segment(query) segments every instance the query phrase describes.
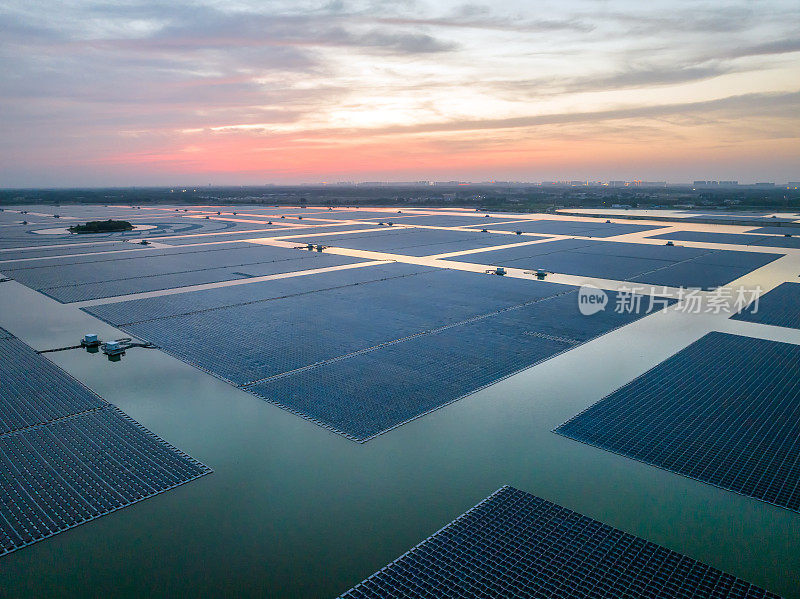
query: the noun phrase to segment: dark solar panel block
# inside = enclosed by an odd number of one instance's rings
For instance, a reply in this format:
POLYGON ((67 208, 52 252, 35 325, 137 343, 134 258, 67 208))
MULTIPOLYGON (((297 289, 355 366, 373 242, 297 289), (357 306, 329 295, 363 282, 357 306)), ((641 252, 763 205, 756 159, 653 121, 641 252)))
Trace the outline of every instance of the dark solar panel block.
POLYGON ((56 257, 65 255, 82 254, 88 254, 98 252, 107 252, 119 250, 137 249, 123 243, 102 243, 104 244, 86 245, 79 245, 51 248, 46 247, 39 249, 12 251, 4 251, 0 252, 0 261, 15 260, 22 260, 34 258, 50 257, 51 256, 56 257))
POLYGON ((719 487, 797 511, 800 503, 800 346, 715 332, 709 334, 600 401, 556 429, 559 434, 663 468, 719 487))
POLYGON ((129 301, 83 308, 83 310, 114 325, 120 325, 222 308, 228 306, 260 302, 272 299, 313 293, 321 290, 359 284, 382 279, 405 276, 422 272, 430 268, 398 263, 389 263, 366 267, 340 270, 304 276, 253 283, 242 286, 233 286, 129 301))
POLYGON ((402 213, 398 214, 396 209, 388 211, 339 211, 335 210, 331 211, 315 211, 312 217, 322 219, 326 218, 330 219, 353 220, 366 220, 378 222, 382 221, 386 222, 388 220, 397 221, 402 218, 408 217, 409 213, 402 213))
POLYGON ((676 246, 632 243, 603 241, 589 241, 575 250, 577 251, 597 255, 602 255, 626 257, 641 258, 671 262, 676 262, 698 258, 714 252, 714 250, 676 246))
POLYGON ((730 250, 714 250, 700 256, 693 261, 694 264, 703 265, 715 265, 742 268, 746 269, 748 272, 762 267, 781 257, 783 254, 779 254, 760 252, 736 251, 730 250))
POLYGON ((485 246, 506 244, 518 242, 517 238, 508 235, 474 232, 420 229, 391 229, 369 233, 355 233, 351 235, 332 236, 328 237, 300 236, 294 238, 300 243, 319 243, 330 246, 381 252, 393 252, 415 256, 422 256, 485 246))
POLYGON ((160 243, 172 246, 178 246, 192 244, 216 243, 225 241, 255 239, 278 236, 287 228, 253 223, 251 227, 246 230, 251 232, 231 233, 189 234, 184 236, 174 237, 168 236, 162 239, 153 240, 160 243))
POLYGON ((738 320, 770 325, 800 329, 800 283, 785 282, 770 291, 760 298, 756 306, 755 302, 731 318, 738 320))
POLYGON ((678 263, 644 274, 629 279, 634 282, 639 282, 647 285, 710 289, 725 285, 751 272, 752 268, 719 265, 699 264, 691 261, 678 263))
POLYGON ((0 436, 0 556, 187 482, 210 472, 207 467, 174 448, 112 406, 0 436))
POLYGON ((141 322, 123 327, 130 334, 152 342, 184 360, 235 384, 240 385, 419 333, 572 288, 568 286, 455 271, 437 269, 407 277, 393 278, 298 296, 233 306, 209 312, 194 313, 163 320, 141 322))
MULTIPOLYGON (((556 240, 513 247, 509 248, 472 253, 447 259, 455 261, 491 265, 503 265, 507 262, 520 259, 540 256, 584 247, 595 242, 580 240, 556 240)), ((511 239, 518 242, 532 241, 525 237, 512 237, 511 239)))
POLYGON ((247 278, 243 275, 234 273, 235 268, 207 269, 194 272, 159 275, 150 277, 137 277, 123 280, 39 289, 44 294, 63 303, 82 301, 159 290, 247 278))
POLYGON ((762 237, 751 245, 780 248, 787 248, 800 249, 800 236, 796 235, 792 237, 778 236, 768 236, 762 237))
POLYGON ((38 354, 26 344, 3 330, 0 335, 0 434, 46 422, 106 405, 104 401, 73 378, 64 376, 64 372, 49 360, 38 354))
POLYGON ((85 262, 9 269, 7 275, 62 302, 80 301, 230 280, 355 263, 362 259, 249 244, 223 244, 215 246, 216 250, 194 251, 152 250, 158 253, 129 257, 125 254, 116 254, 112 257, 94 256, 85 262))
POLYGON ((711 288, 726 284, 780 257, 779 254, 663 246, 656 245, 577 240, 558 240, 505 249, 474 253, 448 259, 466 262, 498 265, 524 269, 542 269, 572 275, 626 280, 659 286, 711 288))
MULTIPOLYGON (((85 265, 123 261, 119 263, 123 268, 129 265, 127 261, 142 258, 151 258, 161 256, 175 256, 183 254, 198 254, 209 253, 209 256, 215 256, 217 252, 224 252, 239 249, 250 248, 254 245, 243 242, 235 242, 227 243, 228 239, 224 238, 225 243, 215 243, 206 245, 182 247, 157 248, 150 246, 142 246, 138 244, 118 244, 123 252, 110 252, 88 255, 66 256, 57 256, 49 257, 29 263, 21 263, 10 265, 7 269, 12 268, 16 271, 30 271, 35 282, 36 273, 44 273, 44 277, 50 277, 52 272, 46 268, 57 266, 85 265)), ((192 260, 202 260, 200 256, 188 258, 192 260)), ((91 266, 85 268, 91 271, 91 266)))
POLYGON ((172 447, 95 394, 69 375, 6 331, 0 328, 0 556, 208 473, 210 469, 172 447))
POLYGON ((567 235, 594 237, 608 237, 662 228, 657 226, 630 224, 606 223, 600 220, 593 222, 579 221, 539 220, 533 221, 493 225, 489 228, 496 230, 517 231, 546 234, 567 235))
POLYGON ((61 302, 73 302, 167 289, 270 275, 350 264, 362 261, 362 259, 333 255, 316 255, 307 259, 283 260, 258 264, 237 266, 214 269, 204 269, 192 272, 170 274, 148 277, 138 277, 122 280, 45 289, 39 291, 61 302))
POLYGON ((762 234, 770 234, 783 235, 787 234, 796 235, 800 235, 800 223, 796 226, 768 226, 752 229, 747 233, 762 234))
POLYGON ((352 599, 423 599, 494 597, 525 597, 571 599, 665 598, 764 599, 778 596, 688 557, 512 487, 505 486, 340 597, 352 599))
POLYGON ((608 331, 638 319, 640 315, 615 312, 616 294, 610 293, 608 310, 584 317, 578 310, 577 293, 573 290, 484 316, 314 367, 261 382, 248 389, 255 394, 361 443, 399 425, 443 406, 608 331))
MULTIPOLYGON (((494 223, 502 223, 516 219, 512 215, 506 218, 475 216, 445 215, 438 215, 404 216, 399 214, 397 216, 402 218, 395 219, 397 224, 403 224, 429 226, 454 227, 472 226, 474 225, 487 226, 494 223)), ((389 220, 393 220, 390 216, 389 220)))
POLYGON ((640 274, 664 267, 667 263, 663 261, 619 256, 595 255, 577 251, 567 251, 539 256, 534 259, 511 260, 504 262, 505 266, 524 269, 531 268, 537 269, 541 268, 549 271, 587 277, 595 277, 620 280, 628 280, 640 274))
POLYGON ((693 231, 677 231, 675 232, 650 236, 649 239, 661 239, 679 241, 687 241, 713 243, 727 244, 750 245, 763 238, 763 236, 747 234, 723 233, 715 232, 693 231))

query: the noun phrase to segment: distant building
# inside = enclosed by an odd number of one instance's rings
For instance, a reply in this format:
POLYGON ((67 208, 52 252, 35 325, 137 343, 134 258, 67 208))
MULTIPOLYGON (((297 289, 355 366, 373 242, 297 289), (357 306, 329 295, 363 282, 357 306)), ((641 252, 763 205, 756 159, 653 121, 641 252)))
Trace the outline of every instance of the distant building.
POLYGON ((456 198, 456 194, 454 193, 446 193, 441 195, 444 202, 451 202, 455 200, 456 198))
POLYGON ((619 180, 615 180, 613 181, 609 181, 609 186, 612 187, 623 187, 627 186, 627 185, 626 181, 619 180))

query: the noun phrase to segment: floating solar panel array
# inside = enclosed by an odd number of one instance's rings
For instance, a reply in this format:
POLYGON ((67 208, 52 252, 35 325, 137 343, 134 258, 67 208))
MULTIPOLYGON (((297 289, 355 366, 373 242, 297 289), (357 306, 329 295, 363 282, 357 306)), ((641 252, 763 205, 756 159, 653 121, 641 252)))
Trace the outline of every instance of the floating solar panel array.
MULTIPOLYGON (((576 288, 565 285, 393 263, 250 284, 244 289, 233 287, 89 307, 84 310, 153 343, 181 359, 284 408, 357 441, 363 441, 644 315, 606 310, 589 317, 579 314, 576 288)), ((610 306, 616 304, 616 294, 610 293, 610 306)))
POLYGON ((244 286, 231 286, 159 297, 139 299, 84 308, 85 311, 115 326, 129 325, 140 322, 213 310, 279 298, 287 298, 390 278, 409 276, 426 272, 430 268, 399 263, 391 263, 377 266, 361 267, 318 273, 311 276, 302 276, 251 283, 244 286))
POLYGON ((540 269, 572 275, 630 281, 659 286, 712 288, 728 283, 779 258, 780 254, 719 250, 660 245, 582 240, 557 240, 498 250, 490 250, 447 259, 473 263, 500 265, 513 268, 540 269))
POLYGON ((61 302, 73 302, 238 279, 355 263, 361 260, 350 257, 299 251, 291 249, 237 242, 233 243, 164 250, 151 250, 143 254, 116 253, 31 263, 4 269, 6 275, 61 302))
POLYGON ((556 429, 559 434, 745 495, 794 510, 800 510, 800 436, 800 346, 715 332, 709 334, 605 398, 556 429))
POLYGON ((782 226, 766 226, 754 229, 748 231, 748 233, 761 234, 765 234, 784 235, 788 234, 793 235, 800 235, 800 223, 793 224, 795 225, 790 224, 782 226))
POLYGON ((601 238, 646 231, 661 228, 657 225, 643 225, 623 223, 606 223, 602 221, 542 220, 534 220, 494 225, 488 228, 493 230, 520 231, 526 233, 534 233, 560 235, 570 235, 601 238))
POLYGON ((399 224, 445 227, 484 226, 497 223, 505 223, 509 221, 518 220, 520 217, 488 217, 477 215, 450 215, 446 214, 436 215, 406 215, 398 214, 396 221, 399 224))
POLYGON ((773 289, 744 309, 738 314, 732 317, 733 319, 770 325, 800 329, 800 283, 786 282, 773 289))
POLYGON ((316 236, 314 231, 291 238, 301 243, 314 243, 346 248, 382 252, 392 252, 414 256, 422 256, 518 242, 518 239, 508 235, 485 233, 478 231, 454 231, 430 229, 395 228, 382 230, 354 233, 347 235, 316 236))
POLYGON ((747 245, 782 248, 800 248, 800 237, 789 237, 773 235, 761 235, 745 233, 726 233, 695 231, 676 231, 676 232, 651 236, 650 239, 665 239, 677 241, 689 241, 711 243, 747 245))
POLYGON ((0 329, 0 489, 0 556, 187 482, 210 472, 209 468, 171 446, 95 394, 8 332, 0 329))
MULTIPOLYGON (((87 244, 61 245, 57 247, 32 248, 24 250, 0 250, 0 268, 4 267, 1 262, 11 260, 24 260, 38 258, 56 257, 67 255, 86 255, 112 251, 127 250, 138 250, 137 246, 132 247, 128 244, 120 242, 105 242, 107 243, 87 244)), ((12 265, 5 265, 6 269, 12 265)), ((140 248, 143 251, 147 248, 140 248)))
POLYGON ((423 599, 493 597, 528 597, 561 599, 582 598, 606 599, 631 598, 665 598, 764 599, 778 596, 705 564, 515 488, 504 486, 464 514, 341 596, 348 599, 423 599))

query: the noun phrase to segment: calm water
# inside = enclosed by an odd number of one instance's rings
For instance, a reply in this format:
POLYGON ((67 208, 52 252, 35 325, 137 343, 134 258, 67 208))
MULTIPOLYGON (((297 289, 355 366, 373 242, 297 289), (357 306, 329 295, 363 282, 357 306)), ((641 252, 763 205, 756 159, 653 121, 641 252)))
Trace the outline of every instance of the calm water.
MULTIPOLYGON (((789 597, 800 597, 800 515, 728 492, 552 434, 551 429, 717 325, 735 331, 747 326, 699 316, 654 315, 513 377, 360 446, 222 382, 156 350, 133 349, 118 364, 77 350, 49 356, 104 397, 170 442, 215 469, 211 475, 0 559, 0 595, 26 597, 108 596, 283 597, 333 597, 405 551, 505 483, 517 487, 683 553, 789 597)), ((14 283, 0 285, 0 324, 38 349, 73 344, 85 332, 125 336, 72 307, 62 305, 14 283)), ((768 272, 783 276, 780 264, 768 272)))

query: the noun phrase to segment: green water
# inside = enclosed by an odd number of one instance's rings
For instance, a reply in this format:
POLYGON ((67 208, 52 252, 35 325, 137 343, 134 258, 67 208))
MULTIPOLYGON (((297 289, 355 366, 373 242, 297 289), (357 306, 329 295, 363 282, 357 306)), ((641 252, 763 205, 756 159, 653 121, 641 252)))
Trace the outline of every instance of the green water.
MULTIPOLYGON (((166 440, 212 467, 215 473, 0 559, 0 595, 16 597, 140 596, 333 597, 381 567, 504 484, 509 484, 680 552, 789 597, 800 597, 800 515, 563 438, 551 432, 552 428, 720 323, 719 319, 654 315, 504 381, 360 446, 205 374, 157 350, 133 349, 118 364, 78 350, 49 355, 54 361, 166 440)), ((62 305, 12 282, 0 286, 0 324, 38 349, 72 344, 86 331, 108 336, 122 334, 69 306, 62 305)))

